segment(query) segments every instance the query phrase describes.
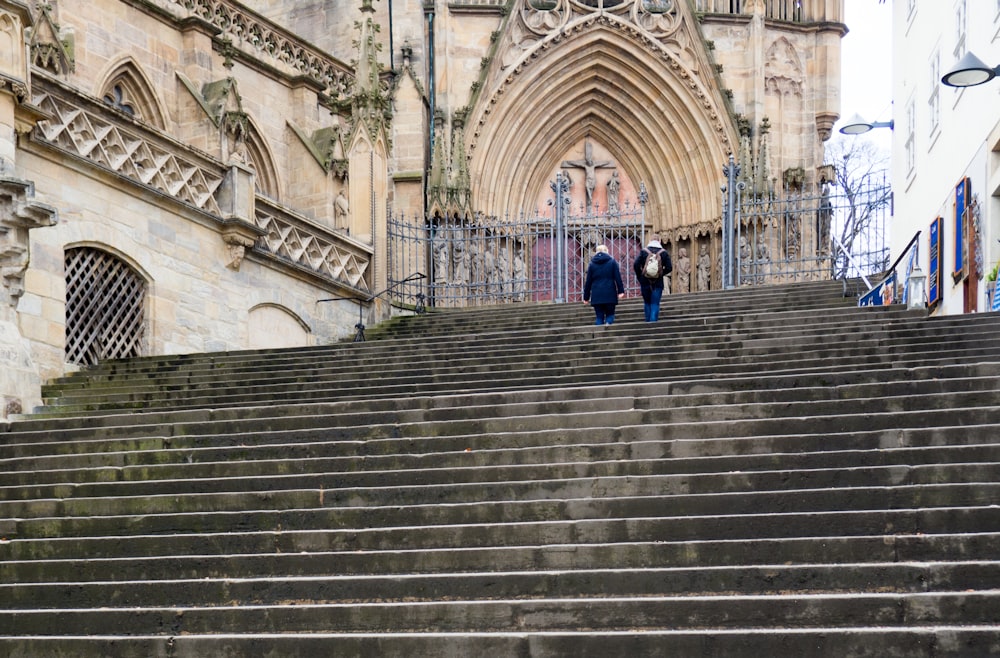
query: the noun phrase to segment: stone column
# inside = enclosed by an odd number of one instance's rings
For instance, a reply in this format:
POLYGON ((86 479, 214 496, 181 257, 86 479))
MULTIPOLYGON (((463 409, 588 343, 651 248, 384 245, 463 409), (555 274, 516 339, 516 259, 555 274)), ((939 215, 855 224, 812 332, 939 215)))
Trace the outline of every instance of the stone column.
POLYGON ((27 411, 40 402, 40 377, 31 357, 28 343, 21 333, 18 324, 17 305, 24 291, 24 276, 30 260, 29 229, 55 224, 55 209, 32 201, 33 184, 16 176, 17 134, 29 130, 39 116, 28 104, 30 84, 25 27, 32 23, 26 3, 16 0, 0 0, 0 421, 23 411, 27 411))

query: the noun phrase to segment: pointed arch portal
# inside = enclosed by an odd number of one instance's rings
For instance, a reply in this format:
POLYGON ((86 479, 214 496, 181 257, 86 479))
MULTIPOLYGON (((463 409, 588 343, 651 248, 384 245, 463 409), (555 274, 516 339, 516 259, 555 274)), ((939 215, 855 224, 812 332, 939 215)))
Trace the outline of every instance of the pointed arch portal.
POLYGON ((736 142, 735 127, 716 110, 718 100, 681 61, 630 25, 611 16, 603 16, 560 31, 568 37, 554 36, 513 65, 490 96, 481 98, 472 122, 470 167, 474 206, 490 214, 534 207, 568 151, 590 139, 604 146, 630 180, 645 183, 648 192, 647 219, 656 229, 668 229, 713 220, 721 215, 720 170, 736 142))

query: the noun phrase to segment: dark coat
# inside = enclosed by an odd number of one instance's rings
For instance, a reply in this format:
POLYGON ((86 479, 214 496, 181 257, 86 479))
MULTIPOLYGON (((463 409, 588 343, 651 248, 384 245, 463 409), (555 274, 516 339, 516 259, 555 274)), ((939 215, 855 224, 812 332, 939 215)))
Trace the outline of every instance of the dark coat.
POLYGON ((650 252, 655 253, 660 252, 660 256, 663 268, 663 274, 664 276, 672 272, 672 262, 668 252, 664 249, 660 247, 648 247, 641 250, 637 256, 633 264, 633 269, 642 289, 647 290, 651 288, 664 288, 664 278, 662 276, 657 279, 648 279, 643 272, 643 268, 650 252))
POLYGON ((588 267, 584 286, 583 301, 589 301, 593 304, 616 304, 618 300, 618 294, 623 294, 625 290, 618 263, 609 254, 601 252, 594 255, 588 267))

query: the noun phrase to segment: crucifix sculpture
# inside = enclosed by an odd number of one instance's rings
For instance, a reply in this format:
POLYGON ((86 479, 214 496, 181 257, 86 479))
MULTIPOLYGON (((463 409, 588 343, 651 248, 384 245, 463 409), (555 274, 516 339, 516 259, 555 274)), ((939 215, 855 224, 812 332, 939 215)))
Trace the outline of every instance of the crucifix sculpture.
POLYGON ((596 187, 596 169, 601 168, 615 168, 615 164, 610 161, 594 162, 592 144, 586 139, 584 147, 584 159, 565 161, 560 166, 564 168, 582 168, 585 172, 586 206, 586 211, 590 214, 592 207, 594 190, 596 187))

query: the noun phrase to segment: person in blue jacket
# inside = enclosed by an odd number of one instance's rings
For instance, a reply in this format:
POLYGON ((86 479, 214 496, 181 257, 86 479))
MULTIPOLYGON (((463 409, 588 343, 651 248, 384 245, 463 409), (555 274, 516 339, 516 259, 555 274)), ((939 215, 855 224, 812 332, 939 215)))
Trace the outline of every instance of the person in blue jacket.
POLYGON ((672 272, 673 267, 669 254, 662 246, 659 235, 653 234, 646 247, 640 251, 633 264, 633 269, 641 288, 641 293, 644 303, 644 318, 646 322, 657 322, 659 317, 661 300, 665 292, 665 286, 664 277, 672 272), (654 278, 647 277, 644 272, 646 261, 650 254, 658 254, 661 261, 662 270, 659 276, 654 278))
POLYGON ((596 318, 595 325, 611 325, 614 321, 617 302, 624 296, 624 286, 619 265, 615 259, 610 256, 606 245, 599 245, 588 267, 584 286, 583 297, 584 303, 590 303, 594 309, 596 318))

